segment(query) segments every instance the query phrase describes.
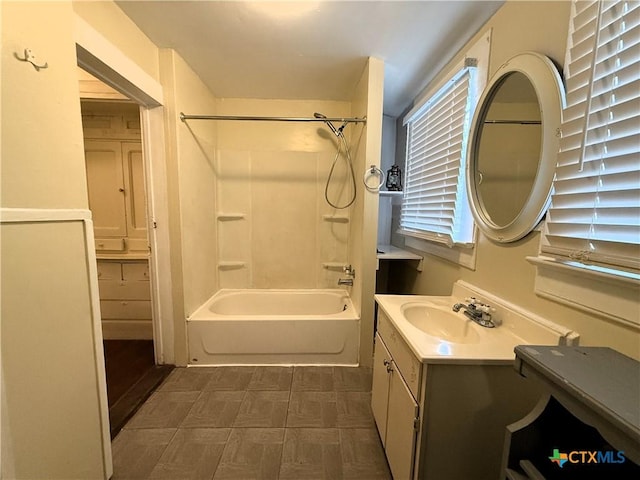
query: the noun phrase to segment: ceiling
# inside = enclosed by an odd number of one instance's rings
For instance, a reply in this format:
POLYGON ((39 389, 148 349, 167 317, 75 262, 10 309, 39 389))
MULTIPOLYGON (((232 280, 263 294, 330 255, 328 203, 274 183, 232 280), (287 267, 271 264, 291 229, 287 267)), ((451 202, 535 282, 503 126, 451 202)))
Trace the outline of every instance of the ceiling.
POLYGON ((143 1, 115 0, 118 5, 158 47, 174 48, 218 98, 256 98, 350 100, 369 56, 377 57, 385 61, 384 114, 398 117, 415 97, 482 26, 504 2, 475 0, 421 1, 319 1, 303 0, 283 2, 257 1, 143 1))

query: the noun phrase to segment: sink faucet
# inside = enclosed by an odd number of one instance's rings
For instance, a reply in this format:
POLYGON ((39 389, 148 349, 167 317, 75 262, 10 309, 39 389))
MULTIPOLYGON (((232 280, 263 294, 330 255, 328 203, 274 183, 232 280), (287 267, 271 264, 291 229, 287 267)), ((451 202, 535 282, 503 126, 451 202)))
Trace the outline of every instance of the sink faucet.
POLYGON ((453 304, 453 311, 458 312, 462 309, 464 314, 469 318, 483 327, 492 328, 496 327, 497 323, 492 318, 491 313, 495 311, 495 309, 483 303, 477 301, 474 297, 464 299, 469 304, 459 303, 453 304))

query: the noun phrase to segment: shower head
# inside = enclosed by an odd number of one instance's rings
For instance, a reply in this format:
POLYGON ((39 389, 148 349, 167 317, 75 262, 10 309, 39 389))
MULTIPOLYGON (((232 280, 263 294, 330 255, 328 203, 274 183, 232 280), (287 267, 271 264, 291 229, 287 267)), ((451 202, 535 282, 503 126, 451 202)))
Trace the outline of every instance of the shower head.
POLYGON ((341 135, 341 131, 342 127, 340 130, 335 128, 335 127, 330 121, 326 120, 327 118, 326 116, 320 113, 316 112, 315 111, 314 116, 314 117, 320 119, 324 119, 325 123, 337 137, 341 135))

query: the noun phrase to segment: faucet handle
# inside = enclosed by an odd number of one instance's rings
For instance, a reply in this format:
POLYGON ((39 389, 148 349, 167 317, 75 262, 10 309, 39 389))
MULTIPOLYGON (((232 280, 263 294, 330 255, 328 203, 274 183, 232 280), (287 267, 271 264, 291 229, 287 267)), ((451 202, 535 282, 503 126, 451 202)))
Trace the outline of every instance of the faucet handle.
POLYGON ((480 303, 474 305, 476 305, 476 310, 478 310, 484 313, 490 313, 495 312, 495 308, 492 307, 488 305, 480 303))
POLYGON ((343 268, 344 273, 348 276, 355 276, 355 270, 353 269, 351 264, 347 264, 349 265, 345 265, 343 268))
POLYGON ((496 309, 486 304, 479 301, 474 297, 468 297, 464 299, 469 305, 474 307, 477 310, 487 313, 494 311, 496 309))

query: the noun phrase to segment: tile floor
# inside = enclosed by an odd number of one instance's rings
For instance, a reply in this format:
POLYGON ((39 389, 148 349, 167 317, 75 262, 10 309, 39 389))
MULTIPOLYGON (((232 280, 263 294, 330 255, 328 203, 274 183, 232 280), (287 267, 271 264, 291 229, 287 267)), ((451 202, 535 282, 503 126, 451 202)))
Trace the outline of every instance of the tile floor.
POLYGON ((371 390, 371 369, 342 367, 205 367, 207 368, 176 368, 113 441, 114 480, 135 479, 241 479, 331 479, 375 480, 391 478, 370 408, 371 390))

